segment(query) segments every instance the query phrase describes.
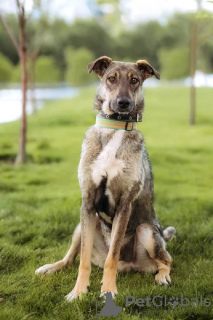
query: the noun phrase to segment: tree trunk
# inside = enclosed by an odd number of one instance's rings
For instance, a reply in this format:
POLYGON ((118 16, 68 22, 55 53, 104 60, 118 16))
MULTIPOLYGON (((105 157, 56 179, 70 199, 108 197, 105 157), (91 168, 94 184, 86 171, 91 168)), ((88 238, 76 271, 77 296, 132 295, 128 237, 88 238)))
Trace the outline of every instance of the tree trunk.
POLYGON ((190 125, 194 125, 195 124, 195 120, 196 102, 196 90, 194 82, 195 78, 196 66, 196 30, 197 32, 196 22, 193 22, 191 28, 191 36, 190 55, 190 66, 191 80, 190 99, 190 114, 189 123, 190 125))
MULTIPOLYGON (((190 97, 191 95, 190 102, 190 114, 189 123, 190 125, 194 125, 196 121, 196 97, 195 78, 196 67, 197 57, 197 23, 196 19, 192 22, 191 29, 191 34, 190 53, 190 59, 191 79, 191 90, 190 97)), ((199 12, 201 9, 201 0, 197 0, 198 8, 197 12, 199 12)))
POLYGON ((29 58, 29 72, 28 76, 29 78, 29 82, 31 98, 32 113, 35 114, 37 110, 36 100, 35 93, 35 59, 33 58, 29 58))
POLYGON ((26 63, 27 57, 26 52, 26 48, 25 39, 26 41, 25 32, 25 14, 24 9, 25 8, 21 7, 21 12, 19 17, 20 29, 20 58, 22 74, 22 111, 21 126, 20 137, 19 148, 19 152, 16 159, 16 163, 19 164, 24 164, 26 161, 26 140, 27 129, 26 108, 26 102, 27 80, 27 72, 26 63))

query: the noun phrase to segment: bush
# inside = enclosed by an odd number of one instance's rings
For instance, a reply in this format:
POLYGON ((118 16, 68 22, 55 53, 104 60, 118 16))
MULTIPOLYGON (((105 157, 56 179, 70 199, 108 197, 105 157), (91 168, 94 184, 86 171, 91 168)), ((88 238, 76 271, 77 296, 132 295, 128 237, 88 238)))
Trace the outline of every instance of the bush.
POLYGON ((87 70, 87 66, 90 62, 94 60, 94 58, 93 54, 89 50, 85 48, 81 48, 76 50, 71 48, 69 48, 65 50, 65 55, 67 66, 67 68, 65 76, 66 81, 70 83, 73 86, 78 86, 85 85, 89 83, 94 82, 98 78, 93 75, 89 75, 87 70))
POLYGON ((12 76, 13 66, 9 59, 2 54, 0 52, 0 82, 10 82, 12 78, 12 76))
POLYGON ((171 79, 178 79, 183 78, 189 75, 190 69, 190 58, 189 49, 184 47, 182 48, 166 49, 162 49, 159 54, 160 63, 161 67, 161 72, 162 78, 171 79))
POLYGON ((20 63, 16 66, 14 66, 12 74, 12 82, 19 83, 21 82, 22 73, 21 72, 21 67, 20 63))
POLYGON ((60 71, 55 62, 54 58, 47 56, 40 56, 37 60, 35 66, 35 80, 36 82, 49 83, 59 82, 61 79, 60 71))

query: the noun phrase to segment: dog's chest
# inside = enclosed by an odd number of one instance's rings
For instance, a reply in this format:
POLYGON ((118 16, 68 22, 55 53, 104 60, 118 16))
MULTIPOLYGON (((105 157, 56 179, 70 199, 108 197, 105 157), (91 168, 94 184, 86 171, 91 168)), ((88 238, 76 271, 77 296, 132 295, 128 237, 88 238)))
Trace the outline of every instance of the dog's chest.
POLYGON ((101 219, 109 227, 111 226, 118 206, 122 196, 132 194, 132 202, 135 197, 134 192, 134 186, 137 185, 141 186, 142 172, 142 156, 143 140, 140 132, 135 131, 127 132, 123 130, 114 130, 93 126, 88 132, 82 148, 82 155, 79 167, 79 180, 83 196, 87 197, 90 193, 90 199, 95 207, 96 211, 101 219))
POLYGON ((91 173, 92 179, 96 186, 95 205, 96 211, 101 219, 109 226, 111 226, 115 213, 116 201, 117 201, 122 188, 118 181, 123 179, 124 169, 127 167, 123 158, 118 156, 119 150, 123 149, 123 143, 125 131, 121 130, 117 130, 107 142, 105 141, 104 145, 101 151, 97 157, 91 165, 91 173), (112 190, 113 187, 114 193, 112 190))
POLYGON ((123 159, 119 159, 117 156, 118 151, 122 144, 122 143, 124 136, 125 131, 121 130, 117 130, 112 137, 104 147, 98 156, 94 161, 91 166, 92 176, 93 181, 98 187, 100 184, 104 177, 105 178, 107 179, 107 182, 108 186, 112 179, 119 175, 122 175, 125 168, 125 163, 123 159))

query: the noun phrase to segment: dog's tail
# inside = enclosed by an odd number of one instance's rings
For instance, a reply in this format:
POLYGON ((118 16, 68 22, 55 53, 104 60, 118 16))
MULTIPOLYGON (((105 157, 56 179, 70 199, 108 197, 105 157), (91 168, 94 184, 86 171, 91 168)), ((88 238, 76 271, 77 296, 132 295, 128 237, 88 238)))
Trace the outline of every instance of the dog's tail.
POLYGON ((170 226, 166 228, 163 230, 163 235, 166 242, 167 242, 176 236, 176 229, 174 227, 170 226))

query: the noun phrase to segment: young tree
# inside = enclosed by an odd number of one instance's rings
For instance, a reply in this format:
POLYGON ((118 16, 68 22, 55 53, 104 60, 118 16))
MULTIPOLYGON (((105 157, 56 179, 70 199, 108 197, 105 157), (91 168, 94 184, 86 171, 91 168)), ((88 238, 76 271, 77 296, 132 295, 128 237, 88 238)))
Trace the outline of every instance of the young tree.
POLYGON ((30 17, 28 19, 28 26, 26 31, 27 45, 28 48, 27 53, 27 59, 28 63, 27 67, 28 75, 28 79, 30 90, 31 97, 32 113, 35 113, 37 109, 36 103, 35 88, 36 77, 35 76, 35 65, 41 50, 46 34, 46 30, 48 26, 48 19, 42 4, 47 4, 47 1, 35 0, 33 2, 33 6, 30 17))
POLYGON ((26 101, 27 79, 27 70, 26 65, 27 59, 26 36, 26 18, 25 7, 24 2, 21 2, 21 0, 16 0, 17 13, 18 17, 19 27, 19 41, 17 41, 12 32, 9 26, 5 17, 0 13, 0 16, 4 26, 8 34, 18 53, 21 65, 22 81, 21 80, 22 86, 22 110, 21 127, 20 136, 19 149, 18 154, 16 158, 16 164, 24 164, 26 161, 26 139, 27 129, 26 106, 26 101))
MULTIPOLYGON (((197 58, 197 25, 196 16, 193 22, 192 20, 191 31, 190 51, 190 73, 191 79, 190 98, 190 109, 189 124, 194 126, 195 122, 196 102, 196 91, 194 81, 195 81, 195 77, 197 58)), ((198 6, 197 11, 197 15, 198 15, 201 9, 201 0, 196 0, 198 6)))

